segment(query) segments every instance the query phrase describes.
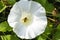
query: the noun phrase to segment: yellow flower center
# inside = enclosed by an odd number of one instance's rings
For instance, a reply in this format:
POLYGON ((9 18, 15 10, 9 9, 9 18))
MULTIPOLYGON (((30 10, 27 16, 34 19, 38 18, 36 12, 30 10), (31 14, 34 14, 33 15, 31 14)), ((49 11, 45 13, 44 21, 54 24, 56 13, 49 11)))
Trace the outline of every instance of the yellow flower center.
POLYGON ((24 12, 21 17, 20 20, 21 23, 26 26, 30 24, 32 21, 32 15, 30 13, 26 13, 24 12))

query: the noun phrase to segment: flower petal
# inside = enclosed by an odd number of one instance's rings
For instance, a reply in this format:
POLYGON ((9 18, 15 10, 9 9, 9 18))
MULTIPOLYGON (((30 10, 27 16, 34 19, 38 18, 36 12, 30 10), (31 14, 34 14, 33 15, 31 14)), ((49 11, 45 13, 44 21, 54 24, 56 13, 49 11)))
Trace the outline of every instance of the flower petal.
POLYGON ((39 3, 32 1, 31 4, 31 10, 30 8, 31 13, 33 13, 37 11, 37 10, 42 8, 42 5, 39 3))
POLYGON ((8 17, 8 20, 7 20, 10 26, 12 27, 14 27, 15 23, 18 22, 19 22, 20 15, 19 17, 17 13, 17 15, 15 14, 13 13, 15 12, 11 12, 8 17), (13 25, 14 26, 12 26, 12 25, 13 25))
POLYGON ((17 4, 16 2, 15 4, 11 10, 9 15, 8 16, 8 20, 7 20, 10 26, 13 27, 14 27, 14 26, 17 21, 18 23, 20 18, 22 14, 22 13, 17 4))
POLYGON ((44 8, 42 7, 40 8, 32 14, 36 16, 38 17, 41 17, 46 16, 46 12, 44 8))
POLYGON ((22 8, 20 9, 24 12, 29 12, 30 10, 31 1, 20 1, 18 2, 19 8, 22 8))
POLYGON ((24 39, 26 34, 26 30, 27 28, 21 24, 19 23, 15 25, 15 29, 14 27, 13 30, 17 35, 19 37, 24 39))
POLYGON ((41 19, 41 18, 34 16, 34 19, 32 24, 28 26, 29 32, 28 30, 30 37, 30 38, 34 38, 39 35, 43 33, 45 30, 47 23, 47 19, 44 17, 43 16, 44 20, 41 19), (32 35, 33 33, 33 37, 32 35))

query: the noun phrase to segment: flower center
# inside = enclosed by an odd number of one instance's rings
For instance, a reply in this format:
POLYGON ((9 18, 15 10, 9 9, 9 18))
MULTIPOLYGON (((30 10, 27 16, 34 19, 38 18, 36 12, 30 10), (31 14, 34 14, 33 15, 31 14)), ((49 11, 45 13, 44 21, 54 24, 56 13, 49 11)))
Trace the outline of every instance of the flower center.
POLYGON ((27 22, 28 20, 26 16, 23 20, 25 21, 23 22, 27 22))
POLYGON ((20 19, 20 21, 23 25, 27 26, 27 25, 31 24, 32 20, 32 15, 29 13, 23 13, 20 19))

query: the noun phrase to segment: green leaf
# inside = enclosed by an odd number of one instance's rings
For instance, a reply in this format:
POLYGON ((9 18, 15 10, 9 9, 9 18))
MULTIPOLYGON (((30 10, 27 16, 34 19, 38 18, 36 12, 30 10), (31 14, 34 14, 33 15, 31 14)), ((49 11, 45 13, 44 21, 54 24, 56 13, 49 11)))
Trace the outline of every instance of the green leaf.
POLYGON ((3 3, 7 6, 11 6, 17 1, 15 0, 2 0, 3 3))
POLYGON ((13 30, 12 29, 8 24, 6 21, 1 23, 0 24, 0 31, 4 32, 9 31, 13 30))
POLYGON ((0 0, 0 13, 7 8, 0 0))
POLYGON ((16 35, 3 35, 5 36, 1 36, 2 40, 20 40, 19 37, 18 39, 16 35))
POLYGON ((47 0, 42 1, 44 0, 34 0, 40 3, 44 6, 47 0))
POLYGON ((8 4, 13 5, 16 1, 17 0, 7 0, 8 4))
POLYGON ((45 35, 41 35, 36 39, 39 40, 46 40, 46 39, 45 35))
POLYGON ((48 23, 48 24, 45 30, 44 34, 49 35, 53 29, 52 26, 53 28, 53 23, 49 22, 48 23))
POLYGON ((47 2, 49 1, 46 1, 45 6, 46 11, 51 12, 55 9, 54 8, 53 4, 49 3, 47 2))
POLYGON ((60 19, 60 12, 59 12, 56 17, 56 19, 57 17, 59 21, 60 19))
POLYGON ((54 34, 53 39, 54 40, 60 40, 60 23, 57 27, 56 33, 54 34))
POLYGON ((60 30, 60 23, 57 27, 57 30, 60 30))
POLYGON ((54 8, 53 4, 50 3, 46 0, 34 0, 36 1, 40 3, 41 3, 41 5, 47 10, 45 11, 51 12, 52 12, 52 11, 54 8))
POLYGON ((58 31, 54 34, 53 40, 60 40, 60 30, 56 30, 58 31))
POLYGON ((56 0, 56 2, 60 2, 60 0, 56 0))

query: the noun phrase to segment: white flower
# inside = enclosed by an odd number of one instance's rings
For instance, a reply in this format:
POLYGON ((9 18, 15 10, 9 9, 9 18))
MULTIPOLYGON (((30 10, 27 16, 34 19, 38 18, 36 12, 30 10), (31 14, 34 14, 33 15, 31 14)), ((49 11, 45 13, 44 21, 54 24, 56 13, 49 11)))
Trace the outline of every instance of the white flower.
POLYGON ((41 7, 43 6, 39 3, 32 1, 18 1, 20 2, 15 3, 10 12, 9 16, 8 17, 8 21, 9 25, 13 28, 13 30, 16 34, 17 36, 23 39, 30 39, 34 38, 39 35, 43 33, 44 32, 47 25, 46 11, 45 11, 44 7, 41 7))

